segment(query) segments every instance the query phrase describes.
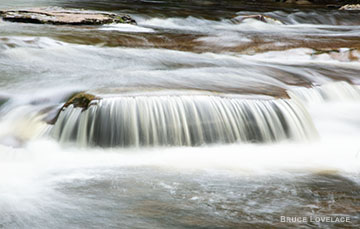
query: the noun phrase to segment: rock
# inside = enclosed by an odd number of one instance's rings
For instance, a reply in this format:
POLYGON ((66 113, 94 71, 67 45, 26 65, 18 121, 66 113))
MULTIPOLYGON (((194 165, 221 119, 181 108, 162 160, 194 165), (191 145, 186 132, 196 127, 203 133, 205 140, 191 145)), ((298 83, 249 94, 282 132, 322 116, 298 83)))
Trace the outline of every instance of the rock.
POLYGON ((71 105, 75 107, 81 108, 85 111, 90 106, 92 101, 97 100, 101 99, 100 98, 94 95, 84 92, 79 92, 81 93, 76 93, 71 96, 63 106, 57 107, 53 107, 47 108, 42 111, 43 113, 47 113, 47 116, 44 117, 43 122, 44 120, 47 124, 54 125, 57 120, 60 113, 63 109, 71 105))
POLYGON ((268 16, 262 15, 241 15, 243 16, 238 16, 230 20, 235 24, 242 23, 244 20, 249 19, 253 19, 264 22, 270 24, 276 24, 280 25, 285 24, 279 20, 273 18, 268 16))
POLYGON ((337 5, 333 4, 330 4, 326 5, 327 8, 332 9, 337 9, 340 7, 337 5))
POLYGON ((350 62, 354 61, 358 62, 360 59, 360 51, 356 49, 340 48, 342 49, 320 49, 314 50, 313 54, 312 52, 312 57, 317 59, 324 60, 334 60, 344 62, 350 62))
POLYGON ((338 10, 355 10, 359 11, 360 9, 360 4, 348 4, 343 6, 338 10))
POLYGON ((136 21, 128 15, 119 15, 115 14, 92 11, 78 10, 58 8, 32 8, 34 9, 18 10, 6 10, 0 11, 0 15, 4 21, 18 22, 27 23, 46 24, 65 25, 99 25, 113 23, 119 23, 136 24, 136 21))
POLYGON ((80 93, 78 93, 73 96, 65 103, 63 107, 67 107, 71 105, 72 105, 75 107, 79 107, 85 109, 87 109, 90 105, 90 104, 93 100, 97 100, 98 98, 94 95, 88 93, 82 92, 80 93))

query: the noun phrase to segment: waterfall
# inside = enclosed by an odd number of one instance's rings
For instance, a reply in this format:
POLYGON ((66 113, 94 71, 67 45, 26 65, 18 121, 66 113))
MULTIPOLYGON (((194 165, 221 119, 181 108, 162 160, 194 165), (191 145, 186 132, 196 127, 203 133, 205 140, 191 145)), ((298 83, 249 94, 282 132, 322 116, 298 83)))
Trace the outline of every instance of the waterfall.
POLYGON ((304 140, 312 138, 316 132, 310 117, 302 105, 294 101, 286 99, 268 100, 253 100, 207 95, 191 95, 163 96, 122 96, 110 98, 104 98, 93 102, 88 109, 77 108, 72 105, 62 110, 50 134, 61 142, 75 142, 80 145, 85 146, 92 145, 105 147, 126 146, 194 146, 213 143, 254 142, 271 142, 280 141, 285 139, 304 140))
POLYGON ((305 88, 301 87, 293 89, 288 91, 289 96, 292 98, 297 99, 305 103, 312 104, 327 102, 332 101, 360 101, 360 90, 359 86, 350 84, 346 82, 341 81, 339 82, 332 82, 321 86, 317 86, 312 88, 305 88))

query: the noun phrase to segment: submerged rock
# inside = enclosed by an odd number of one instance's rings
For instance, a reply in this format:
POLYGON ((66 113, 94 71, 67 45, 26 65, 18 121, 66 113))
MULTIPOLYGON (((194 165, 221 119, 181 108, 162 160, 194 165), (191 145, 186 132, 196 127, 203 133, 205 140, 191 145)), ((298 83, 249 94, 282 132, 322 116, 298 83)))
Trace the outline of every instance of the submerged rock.
POLYGON ((343 6, 339 9, 342 10, 355 10, 360 11, 360 4, 348 4, 343 6))
POLYGON ((262 15, 240 15, 242 16, 238 16, 230 20, 236 24, 241 23, 245 20, 248 19, 252 19, 264 22, 264 23, 273 24, 279 24, 277 25, 285 24, 279 20, 268 16, 262 15))
POLYGON ((0 11, 0 15, 4 21, 18 22, 27 23, 46 24, 67 25, 99 25, 113 23, 119 23, 136 24, 136 21, 128 15, 120 15, 108 13, 93 11, 78 10, 57 8, 32 8, 34 9, 16 10, 6 10, 0 11))

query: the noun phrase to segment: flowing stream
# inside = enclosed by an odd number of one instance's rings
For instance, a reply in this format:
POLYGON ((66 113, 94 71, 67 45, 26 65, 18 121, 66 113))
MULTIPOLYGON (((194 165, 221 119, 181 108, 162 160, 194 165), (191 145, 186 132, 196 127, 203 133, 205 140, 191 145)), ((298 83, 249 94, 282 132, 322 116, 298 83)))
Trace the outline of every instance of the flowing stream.
POLYGON ((53 0, 0 0, 0 9, 52 6, 130 14, 138 25, 116 24, 93 26, 42 25, 0 21, 0 228, 290 228, 360 228, 360 19, 357 12, 341 11, 320 6, 291 6, 271 1, 199 1, 53 0), (349 217, 350 222, 281 222, 281 217, 349 217), (88 108, 64 105, 69 98, 80 91, 95 95, 88 108), (272 18, 267 22, 243 16, 259 14, 272 18))

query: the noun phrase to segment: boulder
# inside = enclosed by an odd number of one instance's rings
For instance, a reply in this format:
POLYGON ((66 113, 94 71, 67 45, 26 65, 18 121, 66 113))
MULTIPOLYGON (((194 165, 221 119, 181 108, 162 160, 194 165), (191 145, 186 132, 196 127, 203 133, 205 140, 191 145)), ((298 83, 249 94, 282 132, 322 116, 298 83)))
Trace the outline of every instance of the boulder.
POLYGON ((113 23, 119 23, 136 24, 136 21, 128 15, 120 15, 108 13, 94 11, 76 10, 72 9, 54 8, 32 8, 34 9, 14 10, 4 10, 0 11, 0 17, 5 21, 17 22, 28 23, 45 24, 66 25, 99 25, 113 23))
POLYGON ((360 4, 348 4, 343 6, 338 10, 355 10, 360 11, 360 4))
POLYGON ((79 107, 85 109, 87 109, 90 105, 90 103, 94 100, 98 100, 98 98, 94 95, 88 93, 82 92, 74 95, 65 103, 63 107, 67 107, 71 105, 72 105, 75 107, 79 107))

